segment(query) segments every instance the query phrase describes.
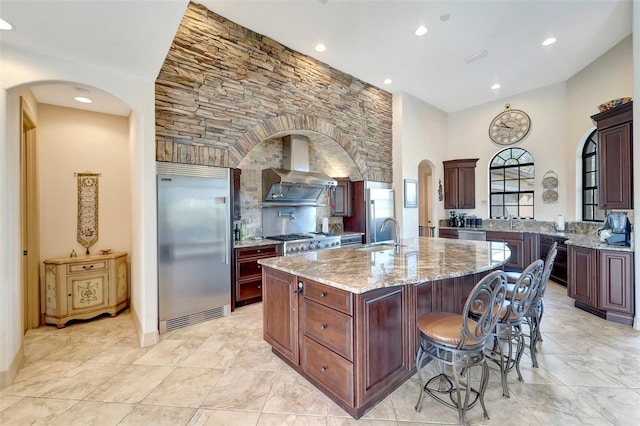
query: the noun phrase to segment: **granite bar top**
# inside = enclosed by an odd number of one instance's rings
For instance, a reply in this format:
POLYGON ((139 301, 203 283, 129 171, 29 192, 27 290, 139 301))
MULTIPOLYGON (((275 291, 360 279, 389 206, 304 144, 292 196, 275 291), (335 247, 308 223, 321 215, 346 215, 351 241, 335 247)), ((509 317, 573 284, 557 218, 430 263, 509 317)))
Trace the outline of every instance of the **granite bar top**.
POLYGON ((534 220, 532 219, 514 219, 512 222, 507 219, 483 219, 483 226, 480 228, 463 228, 449 227, 447 219, 439 222, 441 229, 452 229, 457 230, 461 229, 508 232, 522 232, 535 233, 557 237, 566 238, 565 244, 601 250, 609 250, 634 252, 634 246, 616 246, 601 242, 597 233, 598 229, 603 228, 603 222, 597 222, 569 221, 565 222, 566 232, 557 232, 554 222, 534 220))
POLYGON ((262 246, 268 245, 281 244, 282 242, 274 240, 266 239, 256 240, 251 238, 240 241, 234 241, 234 248, 242 248, 262 246))
POLYGON ((258 260, 262 265, 358 294, 381 288, 409 284, 414 284, 441 279, 452 278, 492 270, 500 267, 506 263, 511 254, 505 243, 417 237, 419 238, 403 240, 399 252, 388 246, 371 246, 347 247, 258 260))
MULTIPOLYGON (((241 241, 234 241, 234 248, 241 248, 254 247, 275 244, 281 244, 281 241, 273 240, 268 239, 256 240, 252 237, 241 241)), ((335 232, 334 235, 340 236, 343 235, 363 235, 363 233, 361 232, 347 231, 335 232)))
POLYGON ((494 231, 520 233, 526 232, 555 237, 565 238, 565 244, 599 250, 608 250, 619 251, 634 252, 634 248, 631 246, 624 246, 610 245, 600 241, 600 238, 596 235, 565 232, 558 232, 544 228, 538 230, 524 229, 505 229, 487 228, 481 227, 477 228, 471 227, 446 227, 444 226, 439 229, 463 230, 480 231, 494 231))

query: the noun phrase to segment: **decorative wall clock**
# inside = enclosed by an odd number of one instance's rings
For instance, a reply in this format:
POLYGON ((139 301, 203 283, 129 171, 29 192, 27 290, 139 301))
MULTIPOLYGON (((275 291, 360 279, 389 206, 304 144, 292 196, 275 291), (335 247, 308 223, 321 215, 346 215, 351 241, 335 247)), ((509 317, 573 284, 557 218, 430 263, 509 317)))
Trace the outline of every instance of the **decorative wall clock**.
POLYGON ((518 142, 525 138, 530 129, 531 123, 529 116, 523 111, 510 108, 510 104, 505 104, 505 110, 496 116, 491 123, 489 127, 489 136, 492 141, 500 145, 510 145, 518 142))

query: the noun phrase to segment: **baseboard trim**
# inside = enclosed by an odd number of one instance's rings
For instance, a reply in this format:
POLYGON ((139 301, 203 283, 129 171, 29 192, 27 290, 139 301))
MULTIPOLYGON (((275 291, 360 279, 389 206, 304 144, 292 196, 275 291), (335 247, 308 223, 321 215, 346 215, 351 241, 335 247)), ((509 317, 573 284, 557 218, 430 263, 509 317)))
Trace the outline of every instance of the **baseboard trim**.
POLYGON ((9 386, 13 383, 19 371, 24 365, 25 359, 24 354, 23 345, 21 345, 13 360, 11 364, 7 370, 0 371, 0 390, 4 389, 9 386))
POLYGON ((140 347, 145 347, 152 346, 159 343, 159 330, 155 330, 151 332, 144 333, 138 316, 133 306, 130 306, 133 315, 134 323, 139 340, 140 347))

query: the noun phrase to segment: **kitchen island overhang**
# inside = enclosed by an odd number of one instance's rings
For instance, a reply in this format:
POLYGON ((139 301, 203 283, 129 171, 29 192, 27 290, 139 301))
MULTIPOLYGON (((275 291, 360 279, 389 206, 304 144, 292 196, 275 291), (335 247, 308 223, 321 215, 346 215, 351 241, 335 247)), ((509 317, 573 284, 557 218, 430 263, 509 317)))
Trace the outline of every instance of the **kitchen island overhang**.
POLYGON ((417 351, 416 320, 423 314, 434 311, 462 312, 465 299, 477 281, 491 271, 502 268, 511 254, 505 243, 455 240, 420 237, 403 241, 400 248, 365 246, 357 248, 343 248, 261 260, 263 267, 263 335, 275 353, 356 419, 388 395, 415 373, 415 355, 417 351))

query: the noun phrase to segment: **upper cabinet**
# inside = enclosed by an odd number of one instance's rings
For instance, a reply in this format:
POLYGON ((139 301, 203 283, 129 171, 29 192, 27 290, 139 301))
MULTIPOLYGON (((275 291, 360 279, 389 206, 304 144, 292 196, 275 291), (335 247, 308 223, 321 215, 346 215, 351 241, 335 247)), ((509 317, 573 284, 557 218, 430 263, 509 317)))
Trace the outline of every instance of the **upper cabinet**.
POLYGON ((475 209, 475 170, 478 159, 475 159, 464 159, 445 161, 443 162, 444 170, 444 209, 475 209))
POLYGON ((337 182, 337 186, 330 188, 329 191, 331 216, 335 216, 348 217, 352 216, 352 181, 348 178, 334 178, 337 182))
POLYGON ((599 113, 591 117, 597 127, 598 141, 598 154, 599 170, 598 174, 599 202, 598 207, 604 209, 633 209, 633 101, 613 109, 599 113))
POLYGON ((232 181, 231 188, 232 210, 232 220, 236 221, 241 219, 241 213, 240 190, 240 183, 241 169, 234 168, 231 169, 232 181))

